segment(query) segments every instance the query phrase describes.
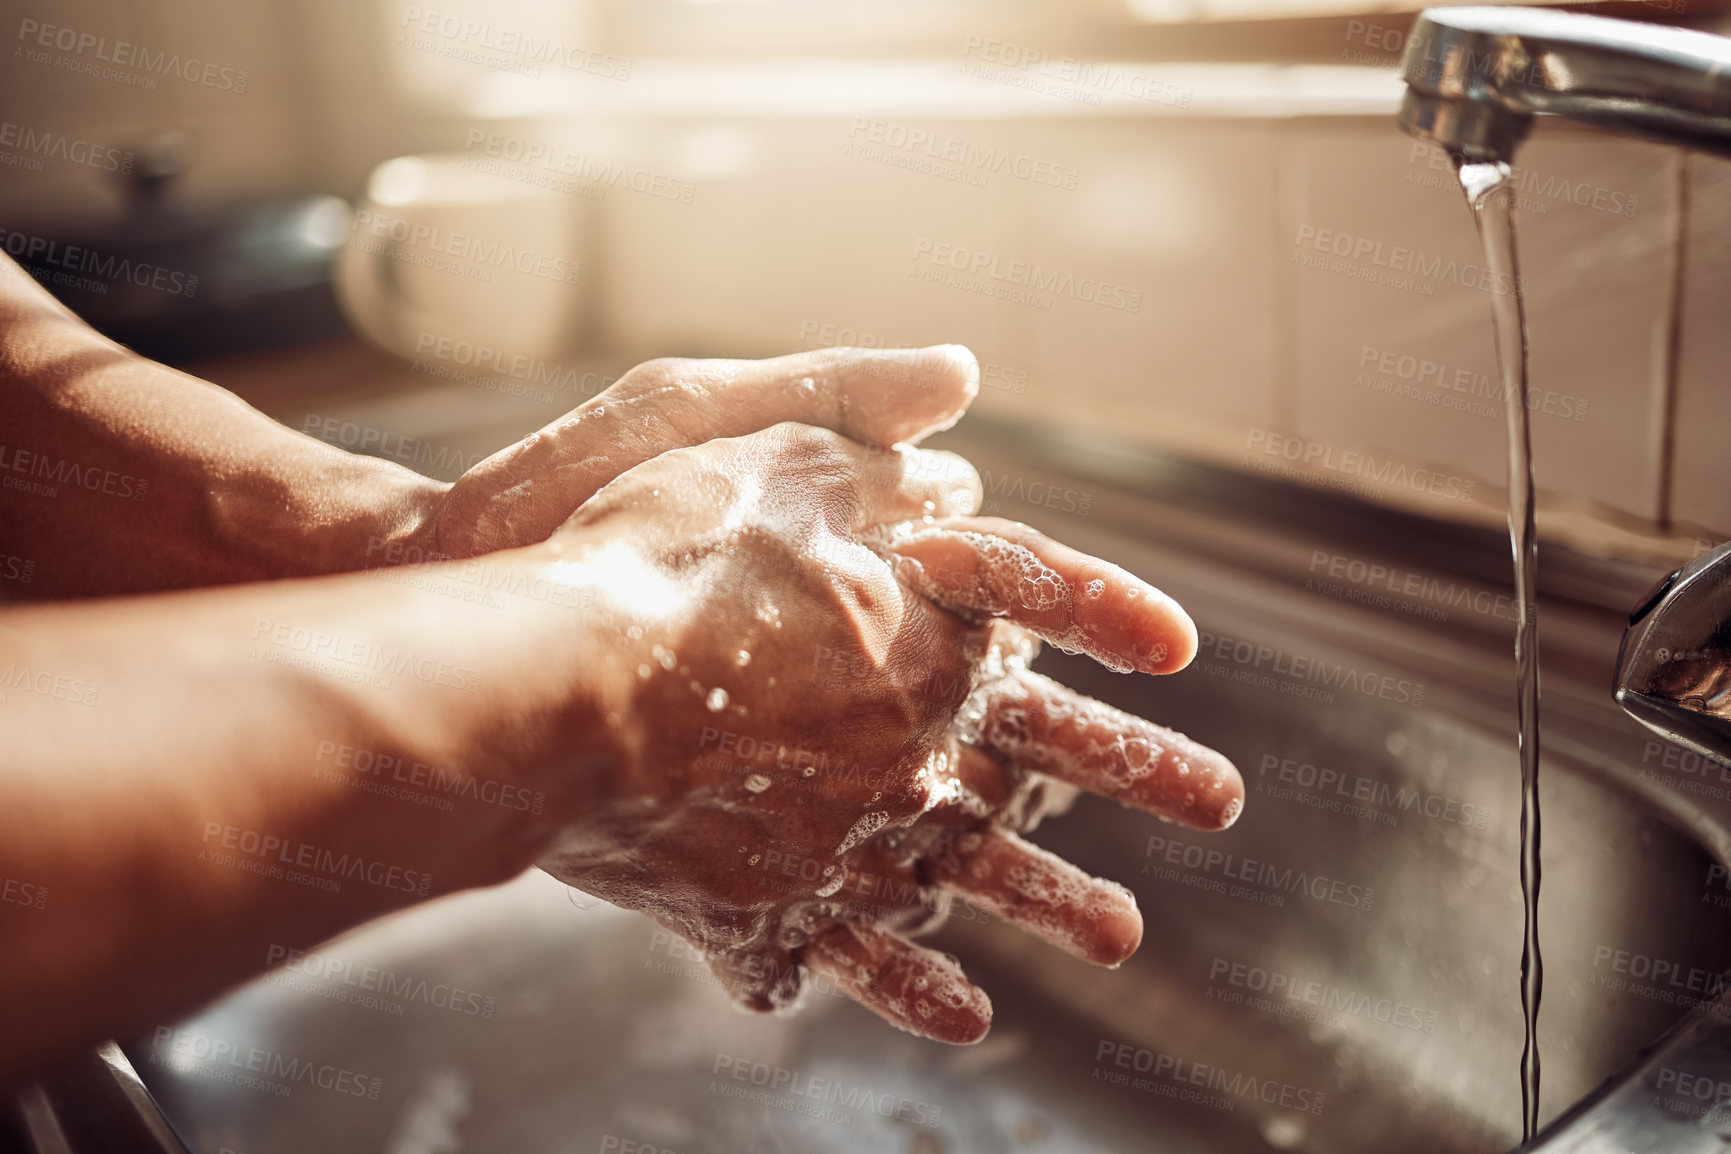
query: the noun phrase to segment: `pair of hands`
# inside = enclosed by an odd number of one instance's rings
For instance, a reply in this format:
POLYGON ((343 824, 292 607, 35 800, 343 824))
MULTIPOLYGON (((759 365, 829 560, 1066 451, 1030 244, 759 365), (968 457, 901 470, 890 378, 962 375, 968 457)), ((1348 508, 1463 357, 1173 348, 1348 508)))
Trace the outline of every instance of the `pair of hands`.
POLYGON ((1026 667, 1042 638, 1124 670, 1167 674, 1194 655, 1196 630, 1175 602, 1117 567, 1071 550, 1018 523, 976 517, 982 487, 966 461, 909 446, 958 419, 977 390, 978 367, 964 348, 909 351, 833 350, 761 362, 657 361, 636 368, 591 403, 460 477, 424 530, 423 549, 458 557, 529 545, 528 564, 596 591, 595 616, 609 652, 599 691, 615 765, 539 863, 563 881, 649 916, 697 944, 735 1000, 756 1010, 791 1007, 812 971, 902 1029, 950 1043, 977 1041, 990 1025, 990 1003, 950 958, 909 942, 960 897, 1089 962, 1116 966, 1136 949, 1143 927, 1132 896, 1018 837, 1085 789, 1202 830, 1225 828, 1242 807, 1243 783, 1227 759, 1179 735, 1070 692, 1026 667))

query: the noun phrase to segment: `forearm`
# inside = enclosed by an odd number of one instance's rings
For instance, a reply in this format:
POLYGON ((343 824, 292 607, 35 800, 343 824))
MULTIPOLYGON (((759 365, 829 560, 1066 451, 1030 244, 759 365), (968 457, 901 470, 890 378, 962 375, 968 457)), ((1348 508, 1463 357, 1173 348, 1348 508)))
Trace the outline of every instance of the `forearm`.
MULTIPOLYGON (((99 1039, 166 1023, 265 965, 273 947, 303 948, 361 922, 443 892, 504 881, 534 862, 557 823, 583 808, 586 789, 610 758, 584 683, 556 677, 544 703, 523 692, 511 662, 551 671, 589 647, 577 612, 549 620, 549 606, 508 598, 477 606, 366 575, 16 611, 0 617, 0 952, 0 1085, 99 1039), (561 775, 546 770, 548 749, 560 749, 561 775)), ((587 654, 588 665, 604 667, 606 654, 587 654)))
POLYGON ((0 525, 0 553, 17 562, 0 563, 0 600, 129 593, 348 571, 364 567, 389 544, 416 536, 448 488, 389 462, 353 455, 290 431, 220 388, 133 354, 101 337, 58 304, 15 264, 0 255, 0 525), (17 580, 28 564, 30 581, 17 580))

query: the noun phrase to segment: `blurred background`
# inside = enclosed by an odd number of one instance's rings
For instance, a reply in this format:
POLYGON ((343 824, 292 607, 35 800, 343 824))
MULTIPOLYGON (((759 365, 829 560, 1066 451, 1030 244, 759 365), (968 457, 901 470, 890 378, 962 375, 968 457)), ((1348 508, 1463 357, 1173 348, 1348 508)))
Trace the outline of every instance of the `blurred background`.
MULTIPOLYGON (((1203 848, 1097 798, 1039 832, 1039 843, 1137 890, 1150 940, 1121 971, 1092 971, 964 907, 937 938, 993 991, 998 1017, 986 1044, 954 1050, 895 1033, 825 989, 788 1020, 736 1014, 684 940, 531 871, 511 886, 431 903, 295 957, 184 1022, 123 1043, 190 1148, 215 1154, 332 1149, 428 1154, 473 1150, 1039 1152, 1175 1150, 1502 1150, 1519 1140, 1519 900, 1503 408, 1483 259, 1449 157, 1395 127, 1411 5, 1339 0, 27 0, 9 7, 0 94, 0 247, 111 336, 231 389, 294 429, 446 479, 596 395, 634 363, 661 355, 758 357, 826 346, 968 343, 983 365, 974 414, 944 440, 981 465, 988 512, 1024 520, 1159 583, 1196 616, 1204 656, 1181 678, 1121 678, 1055 652, 1041 666, 1082 691, 1188 732, 1232 756, 1253 786, 1244 821, 1203 848), (246 1051, 367 1074, 376 1099, 245 1083, 216 1058, 246 1051), (815 1075, 847 1102, 739 1099, 815 1075), (1227 885, 1220 860, 1281 872, 1309 890, 1227 885)), ((1721 159, 1540 120, 1515 172, 1543 538, 1546 787, 1546 1120, 1595 1094, 1653 1101, 1675 1125, 1594 1149, 1720 1149, 1719 1127, 1695 1100, 1607 1082, 1726 981, 1731 768, 1657 741, 1614 707, 1608 687, 1629 612, 1656 578, 1731 532, 1731 165, 1721 159)), ((1580 6, 1610 16, 1725 31, 1731 12, 1706 0, 1580 6)), ((1723 1097, 1731 1032, 1697 1063, 1723 1097)))
MULTIPOLYGON (((1478 246, 1445 155, 1394 128, 1408 11, 1352 0, 426 0, 139 3, 73 0, 14 7, 9 65, 0 77, 3 246, 78 310, 124 341, 233 387, 290 425, 445 476, 589 397, 630 364, 657 354, 763 356, 822 345, 967 342, 986 366, 978 413, 1331 488, 1442 518, 1492 525, 1502 517, 1503 423, 1478 246)), ((1544 123, 1522 156, 1519 203, 1533 342, 1534 430, 1547 533, 1593 550, 1671 560, 1731 527, 1731 460, 1714 432, 1731 419, 1724 312, 1731 231, 1724 162, 1544 123)), ((1593 10, 1714 29, 1726 18, 1705 0, 1656 0, 1593 10)))

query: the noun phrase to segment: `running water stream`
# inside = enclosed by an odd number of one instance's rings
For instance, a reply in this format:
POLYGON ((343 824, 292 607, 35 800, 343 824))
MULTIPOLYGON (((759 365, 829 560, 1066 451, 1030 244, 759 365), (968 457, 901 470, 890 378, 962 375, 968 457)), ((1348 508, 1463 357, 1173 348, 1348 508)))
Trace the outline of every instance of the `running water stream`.
POLYGON ((1520 875, 1524 909, 1524 930, 1521 969, 1525 1030, 1521 1066, 1523 1142, 1532 1140, 1538 1128, 1540 1073, 1537 1026, 1544 979, 1537 918, 1540 884, 1539 728, 1538 723, 1539 679, 1536 608, 1536 546, 1532 460, 1527 397, 1527 347, 1523 297, 1518 268, 1510 167, 1500 163, 1459 163, 1458 174, 1480 236, 1489 275, 1497 354, 1502 378, 1508 430, 1508 520, 1514 564, 1517 623, 1515 642, 1518 742, 1521 773, 1520 875))

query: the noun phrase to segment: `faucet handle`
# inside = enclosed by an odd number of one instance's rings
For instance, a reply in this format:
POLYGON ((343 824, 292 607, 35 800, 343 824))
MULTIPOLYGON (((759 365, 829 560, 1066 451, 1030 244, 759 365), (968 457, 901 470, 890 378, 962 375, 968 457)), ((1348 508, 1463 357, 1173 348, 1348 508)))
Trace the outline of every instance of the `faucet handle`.
POLYGON ((1615 699, 1632 717, 1665 738, 1723 763, 1731 763, 1731 545, 1730 541, 1686 564, 1659 583, 1633 612, 1619 651, 1615 684, 1615 699))

